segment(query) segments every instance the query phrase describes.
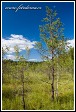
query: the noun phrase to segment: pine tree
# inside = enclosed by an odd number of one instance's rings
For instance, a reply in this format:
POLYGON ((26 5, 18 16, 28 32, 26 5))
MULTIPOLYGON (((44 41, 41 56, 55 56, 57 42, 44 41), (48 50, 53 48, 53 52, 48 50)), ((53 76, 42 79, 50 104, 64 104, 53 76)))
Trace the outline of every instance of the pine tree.
POLYGON ((60 18, 56 18, 57 14, 57 13, 58 12, 54 11, 47 6, 46 7, 46 15, 45 19, 44 17, 42 21, 43 23, 44 24, 39 26, 40 32, 40 36, 41 42, 38 42, 36 45, 37 49, 38 47, 39 52, 43 58, 44 60, 48 60, 51 61, 52 65, 52 72, 51 70, 52 74, 52 81, 51 86, 52 96, 52 100, 54 100, 54 91, 55 91, 54 87, 54 83, 55 77, 54 78, 55 74, 54 76, 55 72, 55 66, 54 68, 55 64, 54 59, 57 58, 59 58, 57 57, 65 52, 65 47, 66 41, 65 43, 64 36, 63 31, 64 31, 62 22, 61 22, 60 18))

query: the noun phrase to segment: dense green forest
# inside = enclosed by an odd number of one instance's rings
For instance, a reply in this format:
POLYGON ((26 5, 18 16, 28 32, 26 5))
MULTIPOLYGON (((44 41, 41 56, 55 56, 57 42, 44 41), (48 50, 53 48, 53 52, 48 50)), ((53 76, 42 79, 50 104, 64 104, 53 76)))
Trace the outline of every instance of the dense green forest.
MULTIPOLYGON (((55 63, 55 99, 53 102, 51 99, 51 62, 46 61, 44 62, 35 62, 19 61, 3 60, 2 65, 2 109, 5 110, 24 110, 24 108, 26 109, 27 110, 67 110, 65 109, 70 110, 74 109, 74 72, 74 50, 72 47, 70 50, 65 56, 63 61, 62 62, 60 57, 59 73, 58 88, 58 96, 56 96, 57 76, 56 78, 57 68, 57 64, 55 63), (24 85, 24 94, 23 91, 23 83, 24 85), (23 94, 24 96, 24 101, 23 100, 23 94), (25 102, 25 108, 24 105, 24 104, 25 102)), ((57 59, 55 59, 55 62, 56 62, 57 59)))

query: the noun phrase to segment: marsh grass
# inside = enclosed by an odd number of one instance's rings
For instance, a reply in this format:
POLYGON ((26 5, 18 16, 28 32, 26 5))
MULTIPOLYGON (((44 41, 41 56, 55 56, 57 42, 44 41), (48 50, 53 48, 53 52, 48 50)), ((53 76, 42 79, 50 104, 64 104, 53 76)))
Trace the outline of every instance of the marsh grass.
MULTIPOLYGON (((51 99, 51 79, 50 81, 47 75, 40 72, 36 72, 31 70, 29 71, 31 72, 25 71, 24 72, 25 80, 24 78, 25 86, 25 105, 26 110, 73 110, 74 108, 74 83, 72 79, 71 74, 61 74, 59 81, 59 87, 58 102, 55 95, 55 99, 53 102, 51 99)), ((11 74, 11 76, 10 75, 8 80, 7 76, 8 78, 8 75, 5 71, 4 76, 5 81, 2 85, 2 109, 5 110, 23 110, 22 99, 22 86, 20 80, 20 76, 19 78, 15 78, 13 77, 13 73, 15 73, 16 75, 16 70, 14 65, 13 64, 10 70, 9 74, 11 74), (12 69, 13 67, 13 72, 11 73, 12 69)), ((18 76, 19 74, 19 73, 17 74, 18 76)))

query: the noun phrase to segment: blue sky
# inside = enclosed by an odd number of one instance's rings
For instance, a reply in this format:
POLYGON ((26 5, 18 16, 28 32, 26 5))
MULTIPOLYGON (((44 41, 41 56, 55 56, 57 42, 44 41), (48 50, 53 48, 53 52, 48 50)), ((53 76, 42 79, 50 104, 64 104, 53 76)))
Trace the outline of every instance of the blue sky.
MULTIPOLYGON (((32 60, 30 59, 34 60, 35 59, 39 61, 41 60, 40 56, 36 50, 35 48, 34 50, 34 42, 36 41, 40 41, 40 36, 39 25, 43 24, 42 23, 41 19, 42 20, 45 16, 46 18, 46 11, 45 6, 49 6, 51 8, 55 10, 57 10, 58 14, 57 18, 58 17, 61 18, 62 23, 63 21, 64 27, 64 34, 66 38, 67 36, 68 40, 70 40, 74 38, 74 3, 72 2, 3 2, 2 5, 2 38, 4 39, 3 42, 7 43, 6 40, 10 40, 8 39, 12 38, 17 40, 19 37, 23 39, 25 38, 30 45, 31 45, 30 48, 30 55, 29 59, 32 60), (5 10, 6 7, 17 7, 21 5, 22 3, 26 8, 29 4, 30 7, 41 7, 41 9, 37 10, 18 10, 16 13, 15 10, 5 10), (23 36, 20 36, 21 35, 23 36)), ((24 53, 23 48, 21 52, 23 55, 24 53)), ((11 57, 13 53, 12 54, 8 54, 9 56, 10 57, 11 57)))

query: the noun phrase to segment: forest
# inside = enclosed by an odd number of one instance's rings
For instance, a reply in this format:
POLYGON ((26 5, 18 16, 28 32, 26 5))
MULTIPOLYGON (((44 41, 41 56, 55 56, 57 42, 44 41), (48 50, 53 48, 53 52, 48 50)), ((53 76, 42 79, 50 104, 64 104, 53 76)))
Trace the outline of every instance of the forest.
POLYGON ((61 18, 56 18, 58 12, 54 11, 48 7, 46 7, 46 16, 47 17, 43 18, 43 25, 41 25, 39 26, 40 32, 41 42, 36 43, 36 45, 35 47, 40 54, 42 58, 42 61, 40 62, 32 62, 28 61, 28 58, 30 54, 30 51, 27 46, 26 53, 26 59, 22 56, 19 55, 19 49, 17 45, 15 46, 14 47, 16 60, 15 61, 11 60, 8 60, 4 58, 5 54, 9 51, 10 48, 6 47, 6 49, 2 48, 2 109, 5 110, 73 110, 74 108, 74 49, 73 47, 69 47, 65 38, 63 34, 63 25, 60 19, 61 18), (46 47, 44 47, 44 44, 45 44, 46 47))

